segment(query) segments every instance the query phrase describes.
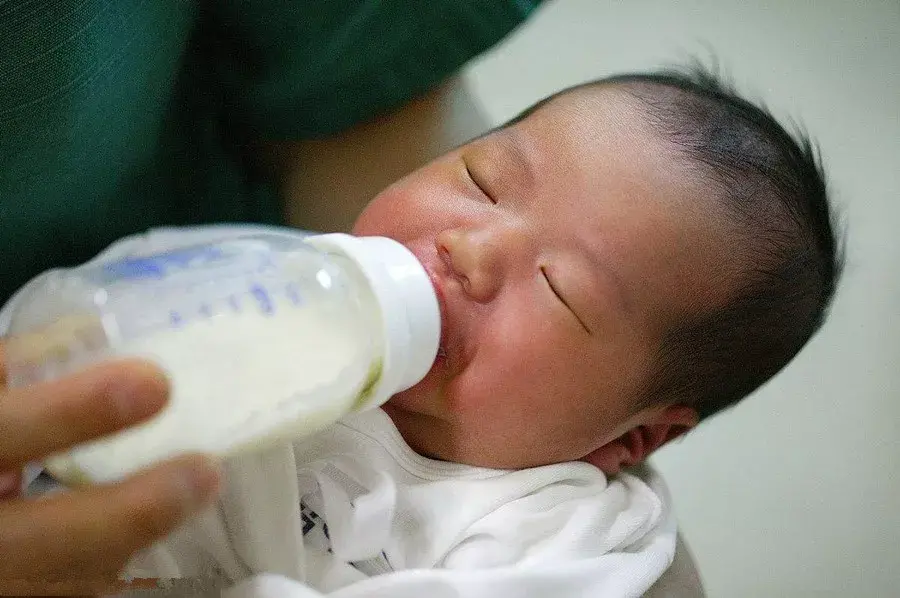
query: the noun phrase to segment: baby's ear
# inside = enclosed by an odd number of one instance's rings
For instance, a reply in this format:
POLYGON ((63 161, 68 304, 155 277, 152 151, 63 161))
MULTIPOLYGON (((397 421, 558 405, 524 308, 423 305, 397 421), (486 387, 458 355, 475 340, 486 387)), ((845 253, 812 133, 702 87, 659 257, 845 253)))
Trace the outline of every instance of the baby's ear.
POLYGON ((685 406, 669 406, 660 411, 649 412, 644 421, 614 440, 597 449, 582 459, 594 465, 609 475, 617 474, 621 469, 635 465, 643 461, 654 451, 674 439, 684 434, 697 425, 699 418, 697 412, 692 408, 685 406))

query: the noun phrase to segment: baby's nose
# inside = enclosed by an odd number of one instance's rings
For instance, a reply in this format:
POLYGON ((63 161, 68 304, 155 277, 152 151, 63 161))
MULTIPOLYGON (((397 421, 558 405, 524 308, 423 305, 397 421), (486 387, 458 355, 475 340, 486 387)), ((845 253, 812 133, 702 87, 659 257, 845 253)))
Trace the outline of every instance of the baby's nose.
POLYGON ((502 248, 498 246, 496 239, 486 230, 475 230, 453 229, 440 233, 436 240, 438 253, 461 284, 465 292, 475 301, 486 302, 493 298, 500 286, 502 273, 500 256, 502 248))

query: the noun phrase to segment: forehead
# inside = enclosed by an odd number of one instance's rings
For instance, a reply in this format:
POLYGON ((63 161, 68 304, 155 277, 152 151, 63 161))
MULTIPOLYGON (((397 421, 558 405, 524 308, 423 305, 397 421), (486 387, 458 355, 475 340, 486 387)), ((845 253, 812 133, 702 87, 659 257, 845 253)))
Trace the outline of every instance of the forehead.
POLYGON ((497 153, 510 163, 521 162, 532 184, 533 207, 545 221, 556 224, 560 232, 582 242, 602 265, 614 273, 644 315, 652 314, 662 327, 667 327, 670 319, 696 310, 696 305, 708 304, 721 296, 727 256, 724 229, 716 215, 715 192, 676 149, 653 130, 638 101, 616 87, 592 87, 569 92, 547 103, 496 137, 497 153))
MULTIPOLYGON (((657 202, 668 197, 675 201, 689 188, 698 191, 697 179, 687 160, 653 128, 641 103, 618 85, 596 85, 567 92, 545 103, 527 117, 509 128, 507 145, 521 146, 544 174, 551 176, 559 171, 559 166, 567 164, 581 167, 568 169, 570 174, 587 183, 596 182, 602 177, 614 176, 614 181, 624 179, 654 196, 657 202)), ((680 207, 687 210, 692 207, 688 204, 680 207)), ((605 185, 613 182, 605 178, 605 185)))

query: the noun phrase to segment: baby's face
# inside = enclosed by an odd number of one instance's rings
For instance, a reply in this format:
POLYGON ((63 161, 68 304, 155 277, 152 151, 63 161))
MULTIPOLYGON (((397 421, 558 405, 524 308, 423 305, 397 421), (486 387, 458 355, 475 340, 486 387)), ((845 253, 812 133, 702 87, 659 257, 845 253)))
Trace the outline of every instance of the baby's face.
POLYGON ((577 92, 551 102, 521 122, 465 145, 395 183, 372 201, 355 224, 354 234, 389 236, 407 245, 427 267, 440 297, 443 323, 441 355, 424 381, 392 398, 385 408, 408 443, 424 456, 488 467, 515 468, 581 459, 655 416, 655 409, 637 409, 637 396, 646 381, 665 330, 685 314, 715 299, 716 265, 725 250, 705 213, 701 190, 675 158, 644 127, 641 114, 619 91, 577 92))

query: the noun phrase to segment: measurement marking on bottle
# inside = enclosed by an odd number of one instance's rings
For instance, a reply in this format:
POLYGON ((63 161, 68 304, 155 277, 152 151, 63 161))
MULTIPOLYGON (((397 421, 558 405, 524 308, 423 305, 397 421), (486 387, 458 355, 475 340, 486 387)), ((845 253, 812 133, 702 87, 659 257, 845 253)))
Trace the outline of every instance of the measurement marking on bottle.
POLYGON ((286 287, 285 291, 288 298, 294 306, 298 306, 302 304, 302 300, 298 291, 295 284, 289 283, 286 287))
MULTIPOLYGON (((216 311, 214 307, 219 302, 204 301, 186 312, 174 309, 169 311, 169 325, 173 328, 183 327, 190 320, 197 318, 212 319, 216 311)), ((247 291, 253 300, 249 307, 256 308, 265 315, 273 315, 277 310, 276 297, 269 288, 262 284, 257 283, 250 286, 247 291)), ((301 306, 305 303, 302 295, 295 283, 288 283, 284 287, 278 286, 278 296, 286 297, 292 306, 301 306)), ((242 294, 235 293, 228 295, 225 302, 232 311, 237 314, 242 313, 247 306, 243 300, 242 294)))
POLYGON ((273 313, 274 309, 273 303, 267 290, 263 286, 256 284, 251 287, 251 293, 257 301, 262 312, 268 315, 273 313))

